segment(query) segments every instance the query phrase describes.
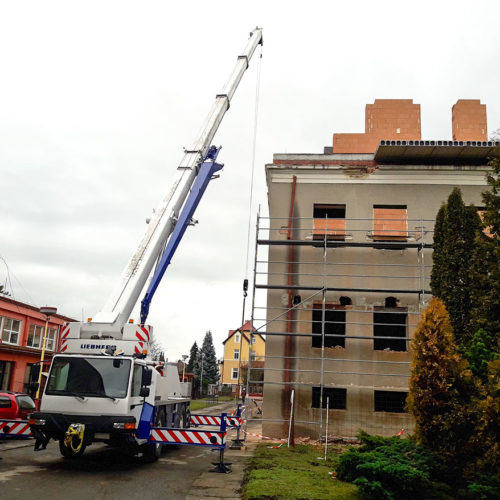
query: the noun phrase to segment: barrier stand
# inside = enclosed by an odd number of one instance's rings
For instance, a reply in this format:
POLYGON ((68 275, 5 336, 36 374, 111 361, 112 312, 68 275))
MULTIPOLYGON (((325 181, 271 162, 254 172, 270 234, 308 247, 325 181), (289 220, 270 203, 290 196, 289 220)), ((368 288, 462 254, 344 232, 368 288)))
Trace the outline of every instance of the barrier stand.
MULTIPOLYGON (((219 462, 213 462, 214 468, 211 472, 222 473, 228 473, 232 472, 231 467, 232 463, 224 462, 225 440, 224 445, 219 448, 219 462)), ((227 426, 226 420, 227 414, 222 412, 221 417, 221 423, 220 432, 226 434, 226 424, 227 426)), ((216 451, 215 449, 211 451, 216 451)))
POLYGON ((237 434, 235 440, 234 438, 229 448, 232 449, 240 449, 244 446, 244 442, 245 441, 240 438, 240 432, 242 420, 241 419, 242 409, 242 405, 238 403, 238 408, 236 416, 238 418, 239 424, 238 426, 235 426, 237 430, 237 434))

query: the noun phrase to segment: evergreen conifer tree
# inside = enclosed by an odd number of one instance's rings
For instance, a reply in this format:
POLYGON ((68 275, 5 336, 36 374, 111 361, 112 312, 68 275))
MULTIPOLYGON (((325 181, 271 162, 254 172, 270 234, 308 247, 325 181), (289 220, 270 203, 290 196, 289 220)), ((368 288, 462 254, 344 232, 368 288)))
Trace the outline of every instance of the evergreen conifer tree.
POLYGON ((216 356, 215 349, 213 343, 212 333, 209 329, 206 333, 202 344, 201 351, 203 354, 203 379, 209 383, 216 383, 219 379, 219 373, 216 356))
POLYGON ((431 276, 431 288, 434 296, 439 297, 444 303, 448 312, 456 341, 460 348, 465 348, 472 337, 471 318, 471 265, 475 247, 476 237, 480 229, 480 220, 475 207, 465 205, 462 199, 461 192, 458 188, 454 188, 446 203, 437 214, 434 236, 433 268, 431 276))
POLYGON ((199 353, 199 350, 196 341, 195 341, 192 346, 190 350, 190 354, 188 363, 187 364, 186 371, 190 373, 194 373, 199 353))
POLYGON ((453 332, 445 306, 439 298, 433 298, 423 313, 412 343, 414 353, 407 405, 414 417, 416 424, 415 435, 420 443, 438 452, 444 460, 458 467, 470 456, 471 437, 474 432, 476 417, 474 409, 470 404, 471 398, 475 392, 472 378, 465 362, 459 354, 453 338, 453 332))
POLYGON ((484 206, 483 225, 484 232, 480 232, 476 240, 476 246, 471 268, 472 327, 476 331, 482 328, 492 336, 492 341, 488 347, 497 351, 498 341, 500 337, 500 159, 491 160, 489 164, 492 169, 491 173, 486 177, 491 189, 482 194, 484 206))

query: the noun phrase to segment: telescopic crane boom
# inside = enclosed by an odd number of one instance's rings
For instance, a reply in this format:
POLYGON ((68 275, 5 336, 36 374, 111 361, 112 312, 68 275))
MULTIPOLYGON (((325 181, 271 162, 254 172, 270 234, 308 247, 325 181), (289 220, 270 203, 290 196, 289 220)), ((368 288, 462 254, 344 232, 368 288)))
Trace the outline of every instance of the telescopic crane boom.
POLYGON ((214 136, 230 104, 232 98, 255 50, 263 41, 261 28, 257 28, 251 32, 247 45, 242 54, 238 56, 234 70, 222 90, 216 97, 215 101, 203 125, 199 137, 191 147, 185 149, 183 158, 178 168, 169 192, 156 209, 143 238, 124 270, 118 284, 109 297, 102 310, 93 318, 92 323, 106 325, 113 330, 122 326, 127 322, 150 275, 157 261, 161 262, 142 303, 141 323, 145 322, 150 301, 191 218, 182 217, 181 210, 191 191, 192 195, 187 210, 193 213, 213 173, 223 166, 214 163, 219 149, 210 148, 214 136), (172 232, 180 224, 178 231, 172 232), (206 169, 201 167, 207 163, 206 169))

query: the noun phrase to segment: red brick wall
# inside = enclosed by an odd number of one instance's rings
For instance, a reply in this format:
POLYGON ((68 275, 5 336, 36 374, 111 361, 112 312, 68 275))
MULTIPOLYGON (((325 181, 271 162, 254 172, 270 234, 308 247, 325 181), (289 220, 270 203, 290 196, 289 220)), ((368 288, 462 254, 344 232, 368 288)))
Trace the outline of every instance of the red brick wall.
POLYGON ((480 100, 468 99, 460 99, 452 108, 452 134, 453 140, 462 141, 487 141, 487 128, 486 105, 480 103, 480 100))
POLYGON ((333 134, 333 153, 375 153, 380 140, 421 140, 420 104, 414 104, 412 99, 376 99, 374 104, 367 104, 365 111, 365 133, 333 134))

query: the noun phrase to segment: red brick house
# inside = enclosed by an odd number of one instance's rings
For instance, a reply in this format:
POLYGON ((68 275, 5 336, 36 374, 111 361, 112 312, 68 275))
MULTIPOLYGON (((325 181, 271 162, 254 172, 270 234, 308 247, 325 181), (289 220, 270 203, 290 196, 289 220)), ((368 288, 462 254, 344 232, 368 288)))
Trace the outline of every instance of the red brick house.
MULTIPOLYGON (((42 344, 46 318, 36 307, 17 301, 9 297, 0 295, 0 390, 9 390, 26 393, 29 389, 29 379, 32 365, 40 361, 42 344)), ((59 335, 60 327, 66 322, 75 320, 58 314, 51 317, 48 326, 47 342, 45 359, 50 361, 53 353, 57 351, 59 344, 59 335)))

